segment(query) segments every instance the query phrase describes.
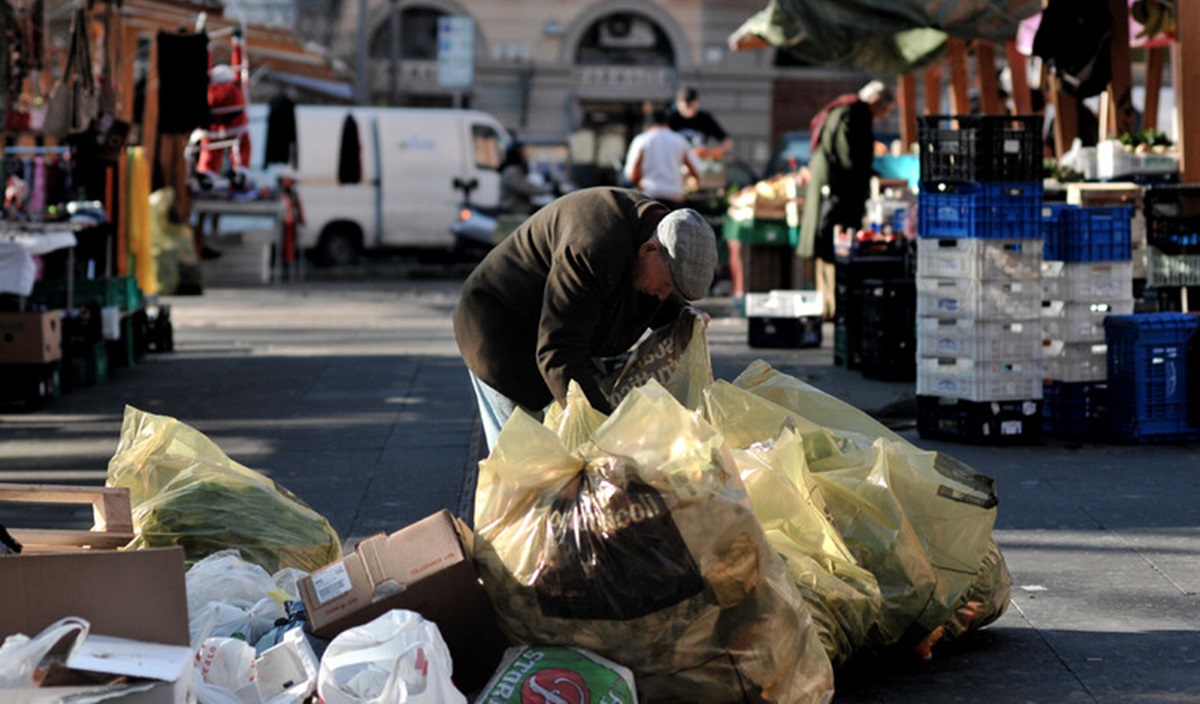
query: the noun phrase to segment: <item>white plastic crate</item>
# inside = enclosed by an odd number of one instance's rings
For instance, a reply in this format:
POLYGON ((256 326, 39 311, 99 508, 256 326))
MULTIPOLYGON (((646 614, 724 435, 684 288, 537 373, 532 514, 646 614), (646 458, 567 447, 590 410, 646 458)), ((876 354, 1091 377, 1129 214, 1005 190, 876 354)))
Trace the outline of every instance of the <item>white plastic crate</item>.
POLYGON ((950 238, 934 239, 919 239, 917 246, 917 271, 919 276, 961 278, 988 280, 1010 280, 1033 281, 1041 277, 1041 269, 1043 242, 1039 239, 1014 239, 1008 240, 994 239, 950 238))
POLYGON ((1158 248, 1148 245, 1145 249, 1145 275, 1147 286, 1153 287, 1162 286, 1195 286, 1200 285, 1200 254, 1167 255, 1162 253, 1158 248))
POLYGON ((1043 296, 1045 300, 1085 302, 1129 299, 1133 297, 1133 261, 1069 262, 1047 260, 1041 263, 1043 296))
POLYGON ((1042 398, 1043 375, 1043 364, 1040 356, 1034 359, 1007 361, 978 361, 962 357, 919 357, 917 362, 916 394, 921 395, 934 395, 974 401, 1038 400, 1042 398))
POLYGON ((1105 381, 1107 377, 1107 345, 1103 342, 1068 343, 1058 340, 1048 340, 1045 346, 1043 359, 1046 379, 1072 383, 1105 381))
POLYGON ((982 320, 971 318, 947 318, 923 317, 917 320, 917 356, 939 356, 965 357, 978 360, 1013 359, 1035 359, 1041 352, 1043 338, 1040 320, 1013 321, 997 320, 982 320))
POLYGON ((744 300, 746 317, 784 318, 823 317, 823 300, 820 293, 814 290, 786 290, 778 289, 765 293, 747 293, 744 300))
POLYGON ((1041 312, 1042 296, 1040 281, 994 281, 954 278, 934 278, 918 276, 916 280, 917 290, 917 315, 937 317, 971 317, 985 319, 1024 320, 1038 318, 1041 312))
POLYGON ((1108 302, 1080 302, 1046 301, 1042 309, 1042 327, 1044 339, 1059 340, 1069 343, 1104 341, 1104 319, 1109 315, 1128 315, 1134 312, 1135 301, 1131 298, 1108 302))

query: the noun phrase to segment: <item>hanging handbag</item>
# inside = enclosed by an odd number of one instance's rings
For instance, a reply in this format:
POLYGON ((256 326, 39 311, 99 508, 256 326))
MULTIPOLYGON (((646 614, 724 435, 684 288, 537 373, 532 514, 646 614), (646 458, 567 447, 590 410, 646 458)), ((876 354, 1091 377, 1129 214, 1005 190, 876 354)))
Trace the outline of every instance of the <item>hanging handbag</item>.
POLYGON ((81 132, 87 129, 96 112, 96 91, 88 45, 86 12, 81 6, 73 16, 71 38, 62 73, 51 90, 41 131, 45 136, 61 139, 70 134, 81 132))

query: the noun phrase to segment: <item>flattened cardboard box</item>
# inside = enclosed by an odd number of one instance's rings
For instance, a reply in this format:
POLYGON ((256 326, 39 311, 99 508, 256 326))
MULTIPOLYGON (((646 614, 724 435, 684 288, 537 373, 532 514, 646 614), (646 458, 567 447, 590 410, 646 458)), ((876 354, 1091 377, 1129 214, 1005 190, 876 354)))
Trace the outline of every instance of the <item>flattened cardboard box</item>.
POLYGON ((352 554, 302 579, 298 584, 312 633, 328 639, 349 628, 368 622, 392 609, 406 609, 419 613, 438 627, 452 654, 455 683, 465 692, 484 685, 493 673, 508 643, 497 627, 493 607, 479 579, 472 555, 473 536, 469 528, 445 509, 391 534, 373 536, 360 542, 352 554))
POLYGON ((62 312, 58 310, 37 312, 10 312, 0 313, 0 363, 23 364, 38 364, 55 361, 61 358, 62 339, 61 334, 62 312))
MULTIPOLYGON (((90 633, 161 645, 189 646, 184 554, 181 547, 126 551, 94 551, 7 556, 0 559, 0 590, 6 606, 0 610, 0 641, 18 632, 33 638, 52 623, 65 616, 78 616, 90 622, 90 633)), ((124 690, 120 687, 48 688, 11 693, 22 701, 58 701, 55 695, 80 697, 79 701, 133 702, 149 704, 174 704, 191 700, 190 667, 177 682, 148 682, 124 690), (98 689, 106 691, 95 699, 82 698, 84 691, 95 694, 98 689)))

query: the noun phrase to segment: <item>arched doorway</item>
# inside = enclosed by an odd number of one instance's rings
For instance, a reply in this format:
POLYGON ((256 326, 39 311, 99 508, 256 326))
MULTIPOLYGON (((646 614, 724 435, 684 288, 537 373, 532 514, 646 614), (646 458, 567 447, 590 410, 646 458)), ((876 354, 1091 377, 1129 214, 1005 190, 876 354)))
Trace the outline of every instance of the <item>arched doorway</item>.
POLYGON ((630 8, 601 14, 584 26, 578 38, 572 58, 578 113, 570 139, 575 178, 580 186, 619 184, 621 168, 629 141, 644 128, 649 112, 656 106, 669 103, 676 83, 676 47, 660 23, 647 14, 630 8))

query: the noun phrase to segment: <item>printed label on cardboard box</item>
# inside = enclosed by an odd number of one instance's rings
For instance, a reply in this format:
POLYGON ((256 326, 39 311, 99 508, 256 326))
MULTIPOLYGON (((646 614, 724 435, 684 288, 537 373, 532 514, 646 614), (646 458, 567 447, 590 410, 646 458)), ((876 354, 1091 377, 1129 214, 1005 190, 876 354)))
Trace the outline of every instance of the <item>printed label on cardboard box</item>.
POLYGON ((352 590, 352 583, 344 563, 340 561, 311 574, 314 590, 319 604, 324 604, 352 590))

